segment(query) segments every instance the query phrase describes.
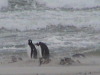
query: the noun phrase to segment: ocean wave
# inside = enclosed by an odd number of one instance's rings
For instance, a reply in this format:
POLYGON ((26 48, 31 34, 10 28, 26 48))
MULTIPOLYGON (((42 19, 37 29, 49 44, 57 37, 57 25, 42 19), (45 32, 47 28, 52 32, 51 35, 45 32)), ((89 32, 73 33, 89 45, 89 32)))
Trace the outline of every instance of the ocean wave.
POLYGON ((15 45, 11 44, 13 45, 9 44, 8 45, 4 45, 0 46, 0 50, 15 50, 19 49, 17 50, 25 49, 26 45, 22 44, 18 45, 18 44, 15 45))
MULTIPOLYGON (((63 25, 59 24, 57 25, 48 25, 45 27, 41 28, 41 27, 38 29, 29 29, 22 31, 19 29, 10 29, 5 27, 1 27, 0 29, 0 33, 14 32, 23 32, 26 31, 24 32, 35 30, 36 31, 40 30, 38 31, 43 31, 56 32, 81 32, 79 31, 87 32, 91 32, 92 33, 96 31, 96 29, 94 27, 90 26, 83 26, 79 27, 74 25, 63 25)), ((5 35, 4 38, 7 38, 10 37, 8 38, 12 37, 16 37, 19 35, 15 34, 10 34, 12 35, 5 35)))
POLYGON ((13 30, 11 31, 14 32, 14 30, 17 31, 29 30, 44 28, 49 25, 59 25, 59 24, 67 26, 70 25, 76 26, 77 27, 84 26, 88 27, 90 25, 97 29, 100 29, 100 20, 99 22, 100 16, 99 18, 100 14, 100 10, 98 11, 99 10, 87 11, 70 11, 54 10, 37 10, 27 11, 23 10, 25 11, 18 11, 10 12, 10 11, 5 13, 1 12, 0 13, 0 20, 1 18, 0 23, 1 23, 0 26, 0 32, 4 32, 5 29, 6 31, 7 32, 12 30, 8 30, 11 29, 13 30))
MULTIPOLYGON (((85 10, 94 9, 98 9, 99 8, 100 10, 100 1, 98 0, 87 0, 89 1, 85 0, 69 0, 71 1, 63 0, 49 0, 51 1, 47 0, 44 0, 40 1, 42 0, 37 0, 33 1, 33 4, 31 1, 32 5, 28 6, 27 7, 27 3, 25 7, 25 5, 23 6, 21 6, 21 5, 15 2, 16 6, 14 7, 12 3, 11 5, 8 0, 2 0, 4 1, 0 1, 0 5, 1 11, 8 10, 6 11, 11 10, 19 10, 17 9, 21 10, 25 9, 24 10, 39 9, 57 9, 72 10, 85 10), (12 8, 8 6, 12 5, 13 8, 12 8)), ((22 0, 22 2, 21 0, 19 1, 17 2, 21 3, 20 2, 21 1, 22 4, 24 3, 24 0, 22 0)), ((11 0, 13 4, 14 1, 12 0, 11 0)))

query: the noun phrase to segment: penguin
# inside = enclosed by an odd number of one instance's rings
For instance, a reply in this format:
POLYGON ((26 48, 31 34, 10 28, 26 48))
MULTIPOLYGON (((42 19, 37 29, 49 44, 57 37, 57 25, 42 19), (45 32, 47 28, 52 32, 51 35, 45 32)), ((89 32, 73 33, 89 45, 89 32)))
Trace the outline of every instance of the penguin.
POLYGON ((29 39, 28 42, 28 44, 31 50, 30 55, 31 58, 35 58, 36 60, 37 56, 37 50, 34 44, 33 44, 31 39, 29 39))

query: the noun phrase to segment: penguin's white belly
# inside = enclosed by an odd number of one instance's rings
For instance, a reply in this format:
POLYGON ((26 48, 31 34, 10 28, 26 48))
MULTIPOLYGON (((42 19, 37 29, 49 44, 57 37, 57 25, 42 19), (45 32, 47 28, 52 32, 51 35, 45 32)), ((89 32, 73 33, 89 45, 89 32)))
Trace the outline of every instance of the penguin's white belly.
MULTIPOLYGON (((42 58, 42 55, 40 46, 35 46, 37 50, 37 54, 38 58, 42 58)), ((30 56, 31 52, 31 48, 29 46, 25 47, 27 48, 27 54, 30 59, 31 54, 30 56)))
POLYGON ((31 50, 29 46, 27 46, 27 54, 30 59, 30 56, 31 50))
POLYGON ((37 50, 38 56, 38 58, 42 58, 42 55, 40 46, 35 46, 37 50))

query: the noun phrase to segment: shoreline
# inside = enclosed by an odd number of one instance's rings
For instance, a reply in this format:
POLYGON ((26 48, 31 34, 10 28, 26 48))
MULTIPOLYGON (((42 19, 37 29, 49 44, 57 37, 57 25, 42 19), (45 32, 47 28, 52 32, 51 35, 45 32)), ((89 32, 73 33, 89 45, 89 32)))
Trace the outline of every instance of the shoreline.
POLYGON ((82 62, 80 63, 76 63, 68 65, 69 64, 61 65, 57 63, 59 63, 58 59, 54 58, 51 58, 54 60, 51 60, 51 62, 47 64, 44 64, 40 66, 38 64, 38 60, 30 59, 27 58, 27 60, 19 61, 12 63, 0 64, 0 74, 3 75, 1 74, 6 75, 100 75, 100 58, 95 56, 90 57, 88 56, 85 58, 75 58, 78 59, 82 62))

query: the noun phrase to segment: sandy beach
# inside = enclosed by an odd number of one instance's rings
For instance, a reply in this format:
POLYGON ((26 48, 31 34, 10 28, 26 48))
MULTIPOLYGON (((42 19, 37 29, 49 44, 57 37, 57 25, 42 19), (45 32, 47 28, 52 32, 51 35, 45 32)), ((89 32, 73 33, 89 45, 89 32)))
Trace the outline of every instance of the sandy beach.
POLYGON ((47 64, 42 64, 40 67, 39 64, 38 59, 30 59, 28 58, 24 60, 10 63, 4 63, 0 64, 0 75, 3 75, 1 74, 6 75, 100 75, 100 60, 99 56, 89 56, 85 58, 74 58, 75 63, 69 65, 67 64, 61 65, 60 63, 59 65, 60 59, 55 58, 51 58, 51 62, 47 64), (78 59, 80 62, 79 64, 77 61, 78 59))
POLYGON ((0 0, 0 52, 0 75, 100 75, 100 0, 48 0, 0 0), (32 54, 36 55, 37 54, 38 59, 32 59, 30 58, 31 54, 31 50, 33 47, 30 48, 28 41, 29 39, 33 40, 31 41, 30 40, 31 46, 33 46, 31 42, 33 42, 34 46, 35 45, 40 42, 42 42, 46 44, 49 49, 47 49, 45 46, 42 53, 40 49, 42 49, 40 45, 36 47, 37 51, 37 53, 35 49, 33 52, 35 52, 32 54), (43 53, 44 52, 47 54, 44 56, 48 56, 50 50, 50 59, 52 60, 48 63, 42 64, 40 66, 39 58, 41 58, 43 53), (67 61, 62 63, 61 61, 64 57, 71 58, 71 62, 67 61), (79 57, 73 57, 74 54, 82 54, 86 56, 79 57), (49 51, 45 51, 44 50, 49 50, 49 51))

